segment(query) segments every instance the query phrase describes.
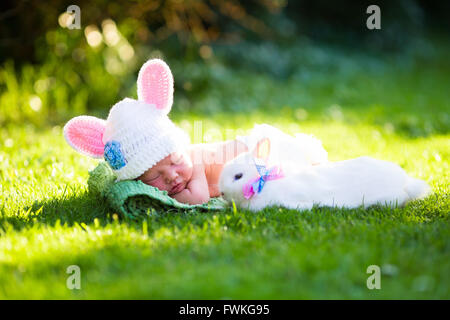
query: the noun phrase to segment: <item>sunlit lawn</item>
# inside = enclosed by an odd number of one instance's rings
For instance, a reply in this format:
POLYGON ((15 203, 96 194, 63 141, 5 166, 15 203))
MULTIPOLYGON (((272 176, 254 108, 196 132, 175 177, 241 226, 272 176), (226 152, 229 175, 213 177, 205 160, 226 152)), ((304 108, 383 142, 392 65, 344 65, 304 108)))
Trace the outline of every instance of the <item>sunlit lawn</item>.
POLYGON ((301 212, 270 207, 259 213, 229 210, 212 213, 171 213, 159 212, 132 222, 114 214, 101 199, 91 198, 87 192, 87 171, 96 167, 96 161, 76 154, 64 141, 60 127, 38 130, 26 125, 0 129, 0 298, 155 298, 262 299, 343 298, 450 298, 449 160, 450 156, 448 125, 448 63, 444 68, 434 65, 432 70, 422 69, 401 73, 387 70, 373 79, 362 72, 337 84, 337 76, 315 81, 279 83, 256 74, 244 75, 255 82, 253 95, 237 94, 243 102, 261 98, 257 92, 279 92, 279 98, 292 93, 277 111, 262 100, 260 110, 187 115, 176 109, 172 112, 175 121, 187 129, 192 128, 195 119, 203 119, 203 131, 218 127, 224 134, 226 129, 250 129, 255 122, 272 124, 291 134, 299 130, 320 137, 332 161, 366 155, 399 163, 412 176, 426 180, 433 188, 434 194, 423 201, 415 201, 402 208, 375 207, 367 210, 318 209, 301 212), (381 290, 369 290, 366 286, 368 265, 381 266, 381 290), (81 290, 68 290, 66 267, 77 264, 81 270, 81 290), (304 103, 290 104, 296 98, 304 103))

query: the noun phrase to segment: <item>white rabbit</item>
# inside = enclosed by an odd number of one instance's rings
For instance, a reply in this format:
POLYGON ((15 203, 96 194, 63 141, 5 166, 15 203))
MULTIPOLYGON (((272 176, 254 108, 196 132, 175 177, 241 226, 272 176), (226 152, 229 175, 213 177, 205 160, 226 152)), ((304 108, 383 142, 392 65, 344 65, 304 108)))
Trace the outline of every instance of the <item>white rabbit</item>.
POLYGON ((430 192, 430 188, 424 181, 410 177, 401 167, 393 163, 367 157, 335 162, 328 162, 323 164, 311 166, 303 166, 299 172, 287 174, 283 177, 276 177, 272 180, 265 178, 259 193, 257 185, 261 183, 260 170, 256 166, 262 159, 267 160, 270 152, 270 139, 264 138, 258 142, 257 146, 251 151, 240 155, 225 165, 220 178, 219 187, 225 200, 235 202, 238 207, 258 211, 267 206, 275 205, 295 209, 311 209, 314 205, 323 206, 353 208, 361 206, 367 207, 375 204, 388 205, 402 205, 408 201, 426 196, 430 192), (250 186, 253 180, 257 180, 254 187, 250 186))

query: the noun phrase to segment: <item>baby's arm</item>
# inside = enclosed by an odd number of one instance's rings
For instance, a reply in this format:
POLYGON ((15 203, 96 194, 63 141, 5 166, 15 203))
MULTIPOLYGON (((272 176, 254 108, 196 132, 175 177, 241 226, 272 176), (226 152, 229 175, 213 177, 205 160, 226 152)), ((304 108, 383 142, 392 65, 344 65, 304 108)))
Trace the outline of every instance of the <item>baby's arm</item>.
POLYGON ((178 201, 183 203, 194 204, 202 204, 208 202, 210 198, 209 193, 208 183, 206 177, 205 170, 203 165, 194 165, 193 170, 192 177, 188 184, 186 188, 180 192, 171 196, 178 201))

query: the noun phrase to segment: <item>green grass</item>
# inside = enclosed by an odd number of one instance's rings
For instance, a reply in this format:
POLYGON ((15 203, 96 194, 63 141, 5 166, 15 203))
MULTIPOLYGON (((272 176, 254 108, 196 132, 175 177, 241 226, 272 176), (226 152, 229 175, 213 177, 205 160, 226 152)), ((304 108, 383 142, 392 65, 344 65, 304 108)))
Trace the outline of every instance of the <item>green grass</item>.
POLYGON ((369 209, 342 210, 322 208, 301 212, 271 207, 257 213, 231 209, 218 213, 155 212, 136 221, 128 220, 112 212, 102 200, 91 197, 87 192, 87 171, 95 167, 96 161, 76 154, 64 141, 60 126, 39 130, 31 126, 8 126, 0 129, 0 299, 71 299, 124 298, 177 299, 308 299, 312 298, 399 299, 450 299, 449 161, 450 157, 448 89, 450 72, 448 64, 427 62, 427 67, 421 68, 419 63, 407 68, 399 67, 390 60, 382 61, 383 72, 367 72, 361 68, 349 75, 342 72, 325 78, 322 74, 303 83, 292 79, 282 82, 251 71, 234 72, 237 84, 222 84, 224 98, 216 94, 199 98, 199 106, 217 98, 226 105, 225 95, 237 85, 245 85, 254 91, 237 91, 234 98, 244 103, 253 99, 260 101, 257 109, 230 110, 224 107, 223 112, 183 113, 178 109, 174 110, 173 118, 186 128, 192 127, 194 119, 202 119, 204 130, 250 129, 254 122, 267 122, 293 134, 297 130, 314 134, 322 140, 331 160, 340 160, 365 155, 396 162, 412 176, 426 180, 433 187, 433 195, 422 201, 415 201, 402 208, 373 207, 369 209), (69 290, 66 286, 66 267, 77 264, 81 270, 81 290, 69 290), (381 290, 369 290, 366 286, 368 265, 381 266, 381 290))

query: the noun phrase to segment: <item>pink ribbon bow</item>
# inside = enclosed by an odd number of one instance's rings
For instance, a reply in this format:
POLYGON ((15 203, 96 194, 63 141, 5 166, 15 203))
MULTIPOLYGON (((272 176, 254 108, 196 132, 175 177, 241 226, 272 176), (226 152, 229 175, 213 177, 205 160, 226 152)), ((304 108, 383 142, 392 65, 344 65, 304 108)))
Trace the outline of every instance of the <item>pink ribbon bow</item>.
POLYGON ((259 177, 248 181, 243 187, 243 194, 246 199, 250 199, 255 193, 260 193, 264 186, 266 181, 279 179, 285 177, 280 167, 274 166, 267 170, 264 165, 259 165, 255 164, 259 174, 259 177))

